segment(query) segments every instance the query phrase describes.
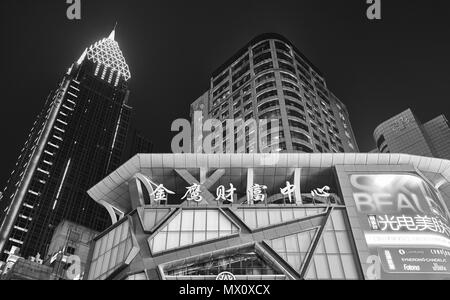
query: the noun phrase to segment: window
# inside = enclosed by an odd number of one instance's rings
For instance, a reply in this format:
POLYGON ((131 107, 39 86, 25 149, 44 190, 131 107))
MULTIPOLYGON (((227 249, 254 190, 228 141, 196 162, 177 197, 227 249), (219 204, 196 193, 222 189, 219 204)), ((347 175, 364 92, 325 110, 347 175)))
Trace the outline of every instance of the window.
POLYGON ((213 86, 215 87, 219 85, 223 80, 229 76, 229 72, 227 69, 227 71, 218 77, 213 81, 213 86))
POLYGON ((288 71, 294 74, 295 74, 295 69, 290 65, 286 63, 280 62, 279 61, 279 65, 280 69, 288 71))
POLYGON ((256 88, 256 92, 258 93, 264 90, 269 88, 277 86, 276 85, 276 83, 272 81, 273 82, 268 82, 259 86, 256 88))
POLYGON ((289 120, 289 124, 291 128, 295 129, 298 128, 303 130, 307 132, 309 132, 309 130, 308 126, 302 123, 297 121, 289 120))
POLYGON ((256 84, 258 84, 264 81, 269 80, 273 78, 275 78, 275 74, 271 72, 269 73, 265 73, 267 74, 262 75, 255 80, 256 84))
POLYGON ((271 62, 267 62, 269 63, 266 63, 255 68, 255 75, 257 75, 261 73, 266 70, 273 68, 273 63, 271 62))
POLYGON ((294 151, 297 151, 307 153, 312 153, 315 151, 309 147, 308 146, 296 143, 293 143, 293 147, 294 151))
POLYGON ((279 105, 278 100, 273 101, 267 102, 263 104, 258 107, 258 111, 261 112, 267 109, 274 107, 278 107, 279 105))
POLYGON ((245 76, 237 82, 234 85, 233 83, 232 91, 234 92, 249 81, 250 79, 250 74, 248 74, 245 76))
POLYGON ((277 52, 277 58, 280 59, 284 60, 292 64, 294 63, 292 58, 290 57, 291 56, 280 52, 277 52))
POLYGON ((306 142, 309 143, 311 142, 311 138, 308 136, 306 134, 293 131, 291 133, 291 137, 294 139, 298 139, 306 142))
POLYGON ((304 121, 306 121, 306 119, 304 115, 297 111, 296 111, 289 109, 287 111, 288 116, 293 117, 299 118, 300 119, 304 121))
POLYGON ((290 91, 288 91, 284 90, 283 93, 286 96, 296 99, 301 101, 302 100, 301 96, 294 92, 290 91))
POLYGON ((296 77, 287 73, 285 73, 281 72, 281 78, 283 79, 292 81, 298 83, 298 81, 296 77))
POLYGON ((269 41, 267 41, 253 48, 253 56, 256 56, 261 53, 265 51, 270 50, 270 45, 269 41))
POLYGON ((305 110, 303 106, 303 105, 300 104, 296 102, 286 99, 285 101, 286 105, 287 106, 296 108, 304 112, 305 110))
POLYGON ((259 102, 264 100, 268 98, 277 96, 277 92, 276 90, 273 90, 266 92, 257 97, 257 101, 259 102))
POLYGON ((279 50, 284 51, 282 52, 290 53, 290 48, 284 43, 276 41, 275 44, 276 49, 279 50))
POLYGON ((294 90, 298 92, 300 92, 300 88, 296 85, 289 82, 283 81, 282 84, 283 87, 289 88, 294 90))
POLYGON ((256 65, 262 62, 262 61, 271 59, 272 57, 270 52, 268 52, 263 54, 262 54, 254 58, 253 61, 254 65, 256 65))

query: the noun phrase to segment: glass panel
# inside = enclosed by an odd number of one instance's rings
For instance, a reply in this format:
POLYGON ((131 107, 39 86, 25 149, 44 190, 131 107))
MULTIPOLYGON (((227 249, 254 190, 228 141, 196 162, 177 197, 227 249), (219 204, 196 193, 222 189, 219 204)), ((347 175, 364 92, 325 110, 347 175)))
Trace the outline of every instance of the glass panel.
POLYGON ((166 242, 167 234, 166 232, 160 232, 155 236, 153 240, 152 251, 156 253, 161 251, 165 250, 166 246, 166 242))
POLYGON ((111 269, 115 267, 117 258, 118 248, 119 247, 115 247, 115 249, 114 247, 111 253, 111 257, 109 267, 109 269, 111 269))
POLYGON ((219 211, 215 210, 208 210, 207 213, 207 230, 210 231, 218 231, 219 213, 219 211))
POLYGON ((180 242, 180 246, 188 245, 193 243, 193 233, 191 232, 187 232, 183 231, 182 233, 181 231, 180 242))
POLYGON ((302 260, 302 259, 299 254, 288 254, 287 256, 287 260, 290 265, 295 269, 298 271, 299 271, 301 266, 302 260))
POLYGON ((102 267, 101 274, 105 273, 108 269, 110 261, 111 253, 111 251, 108 251, 105 255, 102 265, 102 267))
POLYGON ((258 209, 257 212, 257 228, 265 227, 270 225, 269 221, 268 212, 267 210, 263 209, 258 209))
POLYGON ((114 230, 110 232, 107 236, 107 244, 106 251, 110 251, 112 249, 113 245, 114 237, 114 232, 115 234, 114 230))
POLYGON ((269 217, 270 223, 271 225, 276 224, 282 223, 281 222, 281 212, 277 209, 273 209, 269 210, 269 217))
POLYGON ((329 254, 335 253, 338 254, 339 252, 337 243, 336 238, 334 232, 325 232, 324 231, 323 236, 326 252, 329 254))
POLYGON ((226 233, 230 234, 232 231, 232 225, 231 221, 226 218, 225 215, 221 214, 220 215, 219 219, 220 223, 220 231, 226 233))
POLYGON ((315 255, 314 257, 315 267, 316 265, 317 278, 320 279, 331 279, 331 277, 328 264, 327 259, 325 255, 315 255))
POLYGON ((218 231, 208 231, 207 234, 207 240, 214 239, 218 238, 219 236, 219 235, 218 231))
POLYGON ((107 251, 105 251, 107 244, 107 236, 105 236, 101 238, 101 244, 99 256, 104 254, 107 251))
POLYGON ((193 242, 196 243, 201 242, 205 240, 206 240, 206 233, 204 232, 194 232, 193 238, 193 242))
POLYGON ((273 250, 278 253, 281 252, 286 252, 286 250, 284 238, 280 238, 271 241, 271 245, 273 250))
POLYGON ((314 260, 313 259, 309 265, 309 267, 307 273, 305 277, 307 279, 317 279, 317 276, 315 268, 314 260))
POLYGON ((348 234, 346 231, 339 231, 341 232, 336 232, 336 235, 340 253, 352 253, 352 250, 348 234))
POLYGON ((245 223, 251 228, 257 228, 256 215, 256 211, 254 210, 250 210, 246 209, 244 210, 245 214, 245 223))
POLYGON ((93 254, 93 258, 92 259, 94 260, 98 258, 99 254, 100 247, 101 245, 101 239, 100 241, 96 241, 94 250, 93 254))
POLYGON ((282 221, 285 222, 289 221, 294 219, 294 215, 293 210, 289 209, 282 209, 281 211, 282 217, 282 221))
POLYGON ((104 257, 105 256, 100 256, 97 262, 97 264, 95 272, 94 278, 96 278, 100 275, 103 265, 102 265, 104 257))
POLYGON ((180 232, 168 232, 167 235, 167 245, 164 250, 171 249, 178 247, 179 247, 180 232))
POLYGON ((125 243, 123 242, 119 245, 118 249, 116 265, 118 265, 122 263, 125 259, 124 260, 125 252, 125 243))
POLYGON ((181 212, 172 220, 171 220, 168 226, 169 227, 165 227, 166 230, 173 231, 178 231, 180 230, 181 216, 182 212, 181 212))
POLYGON ((311 244, 312 237, 312 233, 308 232, 306 232, 298 234, 298 240, 300 249, 300 252, 307 253, 311 244))
POLYGON ((195 215, 194 230, 197 231, 204 231, 206 228, 206 211, 202 210, 197 210, 196 212, 195 210, 195 215))
POLYGON ((113 245, 118 245, 120 242, 121 237, 122 233, 122 229, 123 227, 122 225, 120 226, 114 230, 114 240, 113 245))
POLYGON ((333 224, 335 230, 347 230, 344 219, 344 211, 342 210, 334 210, 332 214, 332 218, 333 224))
POLYGON ((184 231, 192 231, 193 229, 194 211, 192 210, 184 210, 182 211, 181 222, 181 230, 184 231))
POLYGON ((330 269, 332 279, 345 279, 345 277, 343 269, 339 255, 328 255, 328 261, 330 269))
POLYGON ((306 217, 306 210, 298 209, 294 209, 294 216, 296 219, 300 219, 306 217))
POLYGON ((285 237, 286 246, 287 252, 293 252, 298 253, 299 251, 299 247, 297 237, 296 235, 293 235, 285 237))
POLYGON ((122 226, 123 226, 122 231, 121 241, 125 240, 129 235, 129 222, 127 221, 128 222, 124 222, 122 226))
POLYGON ((359 279, 358 273, 355 261, 355 258, 352 256, 354 255, 342 255, 341 257, 345 275, 346 280, 347 279, 359 279))

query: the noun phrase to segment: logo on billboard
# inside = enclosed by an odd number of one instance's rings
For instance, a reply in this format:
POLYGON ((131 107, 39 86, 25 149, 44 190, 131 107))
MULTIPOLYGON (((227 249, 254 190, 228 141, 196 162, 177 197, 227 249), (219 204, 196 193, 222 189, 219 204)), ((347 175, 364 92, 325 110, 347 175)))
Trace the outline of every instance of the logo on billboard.
POLYGON ((221 273, 217 275, 216 280, 236 280, 236 278, 232 273, 225 271, 226 272, 221 272, 221 273))

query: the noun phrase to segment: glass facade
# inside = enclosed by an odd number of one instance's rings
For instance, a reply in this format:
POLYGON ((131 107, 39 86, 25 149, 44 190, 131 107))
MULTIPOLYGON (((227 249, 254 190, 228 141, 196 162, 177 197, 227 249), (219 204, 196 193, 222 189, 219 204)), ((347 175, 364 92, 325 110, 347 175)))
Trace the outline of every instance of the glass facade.
POLYGON ((250 229, 254 230, 270 226, 288 222, 294 220, 299 220, 307 217, 316 215, 322 213, 323 213, 327 210, 323 208, 277 208, 265 209, 261 208, 255 209, 247 208, 243 208, 236 211, 236 214, 250 229))
POLYGON ((211 259, 206 259, 195 264, 173 268, 166 271, 168 276, 203 276, 214 275, 216 276, 222 272, 229 272, 235 275, 275 275, 276 271, 271 268, 268 264, 261 259, 254 249, 243 248, 245 249, 240 249, 231 255, 225 255, 222 257, 215 257, 211 259))
POLYGON ((89 280, 104 279, 124 264, 129 256, 133 248, 133 243, 132 234, 129 227, 131 222, 125 221, 120 225, 113 229, 107 234, 95 242, 91 265, 89 275, 89 280))
POLYGON ((316 249, 306 274, 306 279, 324 279, 328 280, 331 279, 335 280, 346 279, 360 279, 355 258, 356 254, 351 245, 350 231, 345 224, 344 214, 345 214, 344 210, 335 209, 332 213, 316 249))
POLYGON ((181 209, 177 215, 153 237, 149 241, 150 248, 153 254, 181 247, 212 240, 233 235, 238 234, 240 229, 218 209, 181 209))

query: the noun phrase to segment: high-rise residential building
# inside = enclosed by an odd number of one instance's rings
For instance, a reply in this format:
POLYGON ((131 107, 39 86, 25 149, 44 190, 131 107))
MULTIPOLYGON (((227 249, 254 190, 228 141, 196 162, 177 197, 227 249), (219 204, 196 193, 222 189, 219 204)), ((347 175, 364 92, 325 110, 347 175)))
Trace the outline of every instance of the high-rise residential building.
MULTIPOLYGON (((201 111, 203 119, 216 119, 222 121, 225 129, 225 119, 241 119, 245 122, 251 119, 280 119, 279 146, 279 152, 359 152, 346 107, 329 89, 321 71, 316 67, 291 43, 281 35, 271 33, 260 35, 253 39, 213 73, 211 77, 209 90, 199 98, 191 104, 191 115, 193 121, 202 118, 194 111, 201 111)), ((247 130, 245 135, 236 135, 234 150, 238 149, 236 140, 243 139, 249 140, 248 136, 252 133, 247 130)), ((246 144, 246 152, 263 152, 261 148, 246 144)), ((198 151, 194 141, 194 152, 198 151)))
POLYGON ((414 115, 410 108, 384 122, 377 127, 374 132, 375 141, 379 152, 384 153, 401 153, 426 156, 446 159, 450 159, 450 129, 448 121, 443 114, 424 124, 414 115))
POLYGON ((0 200, 0 250, 3 261, 13 245, 20 248, 20 253, 24 258, 38 254, 45 255, 55 227, 63 220, 68 220, 98 231, 104 230, 111 222, 108 212, 89 198, 86 191, 99 180, 120 165, 128 130, 131 108, 128 104, 129 91, 127 85, 130 78, 130 72, 117 42, 114 31, 107 37, 88 47, 81 56, 69 69, 63 77, 56 90, 50 93, 41 112, 36 119, 0 200))

